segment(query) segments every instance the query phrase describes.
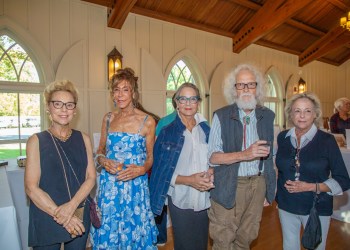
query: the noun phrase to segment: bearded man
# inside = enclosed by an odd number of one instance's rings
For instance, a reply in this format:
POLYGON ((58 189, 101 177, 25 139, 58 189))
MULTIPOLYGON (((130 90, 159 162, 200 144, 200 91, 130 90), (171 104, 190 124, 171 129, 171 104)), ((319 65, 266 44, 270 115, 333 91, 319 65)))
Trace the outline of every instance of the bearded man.
POLYGON ((272 144, 274 136, 273 130, 274 114, 271 110, 263 106, 263 99, 265 92, 265 80, 260 72, 253 65, 242 64, 233 69, 225 81, 224 94, 230 104, 214 112, 213 120, 209 138, 209 161, 214 170, 215 179, 214 184, 215 188, 211 192, 211 207, 209 211, 210 223, 209 227, 210 235, 213 240, 213 250, 235 249, 250 249, 251 242, 257 238, 262 214, 263 206, 271 204, 275 197, 276 175, 273 165, 272 150, 272 144))

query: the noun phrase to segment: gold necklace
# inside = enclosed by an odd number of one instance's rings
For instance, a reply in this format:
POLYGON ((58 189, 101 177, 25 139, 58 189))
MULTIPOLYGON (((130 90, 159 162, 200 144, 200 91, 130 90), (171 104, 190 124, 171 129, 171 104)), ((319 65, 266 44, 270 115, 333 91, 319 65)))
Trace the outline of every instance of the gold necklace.
POLYGON ((57 135, 51 128, 47 130, 49 131, 48 132, 58 139, 63 142, 65 142, 71 137, 72 133, 72 129, 69 129, 69 131, 67 135, 65 136, 57 135))

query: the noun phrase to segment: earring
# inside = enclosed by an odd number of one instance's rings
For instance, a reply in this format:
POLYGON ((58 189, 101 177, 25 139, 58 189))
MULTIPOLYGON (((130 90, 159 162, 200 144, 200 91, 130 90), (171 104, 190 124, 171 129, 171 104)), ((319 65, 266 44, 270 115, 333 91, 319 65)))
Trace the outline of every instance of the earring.
POLYGON ((114 105, 115 109, 117 107, 117 103, 116 100, 113 100, 114 105))
POLYGON ((73 115, 76 115, 78 113, 74 112, 73 115))

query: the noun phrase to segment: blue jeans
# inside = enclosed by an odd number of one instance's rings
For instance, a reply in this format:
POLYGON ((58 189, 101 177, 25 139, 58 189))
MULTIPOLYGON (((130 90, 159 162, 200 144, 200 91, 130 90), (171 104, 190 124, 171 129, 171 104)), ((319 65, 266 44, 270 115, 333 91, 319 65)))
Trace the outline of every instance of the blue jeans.
POLYGON ((164 205, 161 215, 155 217, 155 222, 158 229, 159 233, 157 237, 157 242, 158 244, 162 244, 167 242, 167 206, 164 205))

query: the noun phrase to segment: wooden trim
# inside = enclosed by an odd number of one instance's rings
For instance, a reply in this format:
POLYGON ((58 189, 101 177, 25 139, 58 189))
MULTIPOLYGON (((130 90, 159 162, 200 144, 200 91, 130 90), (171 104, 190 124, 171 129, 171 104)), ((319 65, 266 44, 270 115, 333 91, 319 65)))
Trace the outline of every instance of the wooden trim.
POLYGON ((200 30, 208 32, 227 37, 231 37, 231 39, 234 35, 233 33, 219 29, 216 27, 200 24, 197 23, 192 21, 182 19, 162 13, 138 7, 139 6, 134 6, 131 10, 131 12, 137 14, 150 17, 152 18, 159 19, 164 21, 181 25, 200 30))
POLYGON ((329 31, 327 34, 307 48, 303 53, 299 55, 299 66, 301 67, 314 60, 319 59, 330 51, 334 49, 338 48, 345 45, 343 44, 345 44, 350 42, 350 34, 343 28, 339 26, 336 26, 336 27, 329 31))
POLYGON ((301 1, 295 0, 267 0, 263 6, 256 13, 241 29, 233 38, 233 52, 238 53, 271 31, 285 22, 285 20, 290 18, 312 1, 313 0, 305 0, 301 1))
POLYGON ((118 0, 112 10, 109 16, 108 21, 108 27, 116 28, 117 29, 121 29, 130 11, 133 7, 136 4, 137 0, 118 0))

